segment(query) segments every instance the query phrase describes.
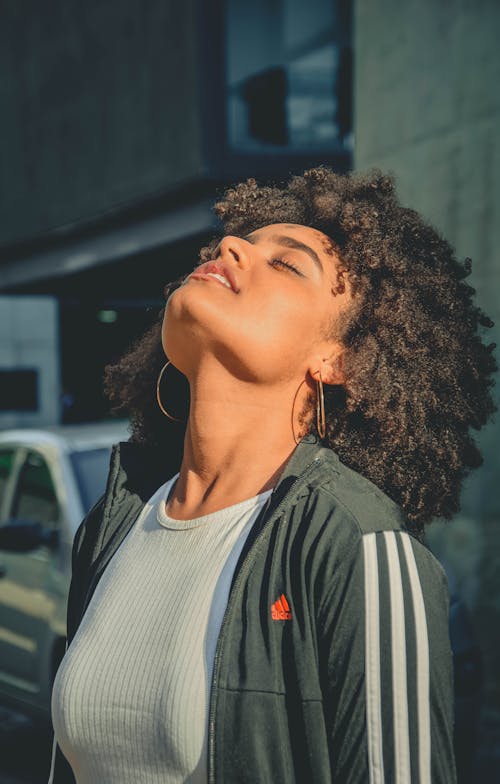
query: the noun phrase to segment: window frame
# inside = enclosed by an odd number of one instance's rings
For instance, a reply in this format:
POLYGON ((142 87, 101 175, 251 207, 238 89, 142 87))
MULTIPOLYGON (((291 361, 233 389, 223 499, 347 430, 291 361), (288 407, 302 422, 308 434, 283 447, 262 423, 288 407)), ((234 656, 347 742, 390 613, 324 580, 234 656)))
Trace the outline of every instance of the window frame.
POLYGON ((25 447, 18 444, 6 442, 0 443, 0 451, 12 451, 14 455, 13 461, 10 473, 5 486, 5 491, 2 497, 0 497, 0 526, 7 524, 10 519, 10 512, 12 508, 13 500, 18 480, 20 468, 24 461, 25 451, 25 447))
POLYGON ((30 444, 19 447, 19 456, 17 468, 12 485, 9 502, 3 524, 8 523, 12 523, 17 519, 14 515, 14 509, 18 499, 25 466, 27 465, 30 455, 33 454, 38 458, 43 461, 47 469, 50 479, 54 496, 57 503, 57 517, 49 522, 33 521, 31 522, 39 522, 46 531, 60 529, 63 516, 63 511, 60 497, 58 491, 57 483, 50 465, 50 461, 44 453, 35 446, 30 444))

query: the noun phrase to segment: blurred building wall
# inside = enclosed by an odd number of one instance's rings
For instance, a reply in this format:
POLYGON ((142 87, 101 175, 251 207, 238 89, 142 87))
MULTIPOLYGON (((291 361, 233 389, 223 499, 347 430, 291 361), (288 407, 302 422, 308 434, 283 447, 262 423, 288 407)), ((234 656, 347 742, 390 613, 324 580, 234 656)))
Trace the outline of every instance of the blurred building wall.
POLYGON ((1 245, 6 245, 45 233, 55 227, 91 219, 119 206, 198 177, 202 165, 199 122, 197 38, 193 33, 196 1, 143 3, 139 0, 106 0, 84 3, 74 0, 56 0, 43 7, 35 0, 1 3, 0 35, 0 93, 2 97, 2 143, 0 153, 0 191, 5 195, 0 212, 1 245))
POLYGON ((58 424, 60 420, 61 398, 59 356, 58 302, 55 298, 46 296, 10 296, 0 296, 0 376, 1 380, 0 429, 14 427, 33 427, 58 424), (8 395, 8 402, 2 399, 8 395), (9 386, 13 393, 9 394, 9 386))
MULTIPOLYGON (((495 329, 487 331, 486 341, 500 343, 500 49, 497 38, 500 27, 500 4, 494 0, 422 0, 405 4, 394 0, 356 0, 354 17, 355 51, 355 168, 362 169, 374 166, 394 172, 402 202, 424 214, 456 248, 459 257, 471 256, 474 270, 468 281, 477 290, 477 302, 496 323, 495 329)), ((497 491, 500 477, 500 421, 486 428, 478 438, 486 462, 466 483, 461 516, 449 525, 430 527, 430 541, 453 574, 458 589, 471 609, 482 650, 487 678, 483 714, 483 738, 489 734, 500 748, 500 519, 500 495, 497 491)))

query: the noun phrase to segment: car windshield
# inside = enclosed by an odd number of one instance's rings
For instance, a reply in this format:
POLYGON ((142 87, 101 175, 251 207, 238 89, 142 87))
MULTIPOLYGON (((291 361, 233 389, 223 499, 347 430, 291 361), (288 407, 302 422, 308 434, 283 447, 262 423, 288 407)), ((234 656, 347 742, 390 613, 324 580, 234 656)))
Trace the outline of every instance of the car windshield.
POLYGON ((108 473, 111 447, 100 447, 98 448, 90 449, 72 452, 70 456, 78 484, 85 513, 89 511, 98 499, 104 492, 108 473))

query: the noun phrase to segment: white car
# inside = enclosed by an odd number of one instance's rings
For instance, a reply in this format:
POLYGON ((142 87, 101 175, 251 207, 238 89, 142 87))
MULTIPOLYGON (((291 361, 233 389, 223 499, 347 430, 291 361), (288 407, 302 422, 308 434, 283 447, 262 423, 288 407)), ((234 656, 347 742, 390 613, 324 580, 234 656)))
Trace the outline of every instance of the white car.
POLYGON ((71 574, 71 551, 73 538, 82 518, 104 492, 112 444, 129 439, 126 420, 90 424, 54 426, 42 429, 16 429, 0 431, 0 702, 13 704, 32 715, 45 719, 50 716, 50 697, 53 679, 65 648, 67 596, 71 574))

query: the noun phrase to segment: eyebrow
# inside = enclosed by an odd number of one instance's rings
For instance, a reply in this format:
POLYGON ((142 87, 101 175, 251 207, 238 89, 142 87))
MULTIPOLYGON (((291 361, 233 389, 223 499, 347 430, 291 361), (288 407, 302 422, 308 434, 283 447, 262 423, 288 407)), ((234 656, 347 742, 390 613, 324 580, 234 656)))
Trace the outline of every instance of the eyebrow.
MULTIPOLYGON (((323 274, 323 268, 318 255, 310 246, 287 235, 274 235, 270 237, 270 241, 285 247, 305 252, 312 260, 321 272, 323 274)), ((252 244, 258 244, 258 239, 250 234, 243 238, 252 244)))

